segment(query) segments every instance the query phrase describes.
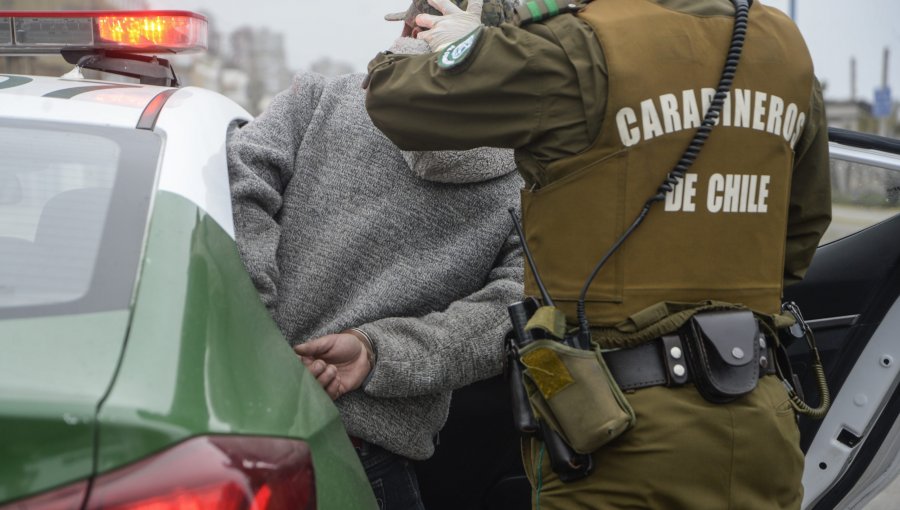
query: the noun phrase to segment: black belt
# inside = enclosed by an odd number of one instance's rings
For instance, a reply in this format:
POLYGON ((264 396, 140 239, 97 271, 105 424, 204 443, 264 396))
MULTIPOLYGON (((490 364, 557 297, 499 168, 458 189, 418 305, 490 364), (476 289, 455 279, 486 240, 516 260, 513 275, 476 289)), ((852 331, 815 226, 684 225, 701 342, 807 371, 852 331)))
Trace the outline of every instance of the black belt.
MULTIPOLYGON (((691 376, 682 339, 676 334, 661 337, 641 345, 631 348, 603 351, 603 357, 619 387, 623 390, 631 390, 658 385, 677 386, 690 382, 691 376)), ((760 376, 775 373, 774 355, 771 346, 767 345, 764 353, 760 358, 760 376)))

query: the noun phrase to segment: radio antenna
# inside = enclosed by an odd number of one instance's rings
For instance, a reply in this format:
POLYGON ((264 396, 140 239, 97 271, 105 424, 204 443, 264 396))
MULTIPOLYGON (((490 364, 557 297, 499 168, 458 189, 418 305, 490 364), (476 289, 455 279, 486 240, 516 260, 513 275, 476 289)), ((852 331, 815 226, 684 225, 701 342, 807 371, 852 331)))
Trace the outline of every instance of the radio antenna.
POLYGON ((530 267, 535 280, 540 292, 543 301, 546 306, 555 306, 539 275, 536 265, 526 240, 518 218, 515 212, 515 208, 509 207, 508 211, 513 221, 514 226, 520 239, 526 259, 530 267))

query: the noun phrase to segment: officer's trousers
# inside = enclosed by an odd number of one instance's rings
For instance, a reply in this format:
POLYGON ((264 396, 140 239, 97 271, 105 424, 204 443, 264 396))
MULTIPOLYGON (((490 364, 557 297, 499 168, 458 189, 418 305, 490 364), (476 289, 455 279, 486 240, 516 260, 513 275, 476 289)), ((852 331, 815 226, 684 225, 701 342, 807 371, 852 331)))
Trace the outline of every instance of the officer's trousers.
POLYGON ((523 438, 522 451, 526 474, 531 482, 533 508, 542 510, 609 509, 659 509, 668 510, 727 509, 731 510, 800 509, 803 494, 801 482, 803 463, 798 427, 783 384, 773 375, 762 377, 756 391, 729 404, 712 404, 703 399, 690 384, 677 388, 649 387, 626 394, 636 413, 635 427, 593 454, 595 468, 589 478, 564 484, 553 472, 541 441, 523 438))

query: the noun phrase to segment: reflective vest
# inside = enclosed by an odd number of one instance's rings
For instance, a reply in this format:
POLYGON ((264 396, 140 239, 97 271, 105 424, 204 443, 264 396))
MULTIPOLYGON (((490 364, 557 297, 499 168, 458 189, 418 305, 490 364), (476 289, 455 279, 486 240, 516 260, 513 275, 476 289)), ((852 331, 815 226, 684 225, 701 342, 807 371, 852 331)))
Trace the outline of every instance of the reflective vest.
MULTIPOLYGON (((794 148, 809 113, 813 79, 812 61, 801 35, 789 18, 757 1, 751 7, 745 45, 736 76, 718 123, 685 179, 663 201, 654 205, 644 222, 605 265, 587 292, 586 315, 593 326, 610 326, 658 302, 694 302, 713 300, 742 304, 761 313, 778 313, 781 301, 786 229, 794 148)), ((605 54, 609 79, 606 112, 599 135, 591 147, 580 154, 550 163, 547 174, 565 175, 541 188, 523 191, 522 204, 526 237, 548 291, 571 322, 575 319, 575 301, 594 266, 632 222, 688 146, 707 109, 720 78, 731 39, 733 16, 701 16, 677 12, 647 0, 595 0, 577 15, 592 26, 605 54)), ((526 269, 526 293, 538 296, 532 273, 526 269)))

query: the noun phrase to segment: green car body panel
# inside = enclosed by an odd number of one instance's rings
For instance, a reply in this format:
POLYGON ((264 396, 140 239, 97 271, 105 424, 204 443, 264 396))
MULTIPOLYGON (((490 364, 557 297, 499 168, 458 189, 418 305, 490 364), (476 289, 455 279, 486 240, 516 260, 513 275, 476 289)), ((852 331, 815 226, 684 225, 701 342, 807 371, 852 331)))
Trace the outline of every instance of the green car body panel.
POLYGON ((127 331, 129 315, 127 310, 92 314, 0 320, 0 449, 0 501, 7 501, 89 477, 93 471, 94 429, 97 407, 107 390, 116 370, 127 331))
POLYGON ((234 240, 196 205, 175 194, 160 192, 156 197, 127 344, 114 385, 98 413, 99 440, 96 470, 103 473, 140 459, 190 437, 205 434, 238 434, 297 438, 310 443, 315 471, 317 498, 320 509, 378 508, 364 473, 335 408, 316 380, 301 365, 267 312, 241 262, 234 240), (354 478, 365 491, 349 490, 341 481, 354 478))
POLYGON ((156 194, 132 311, 0 321, 0 432, 3 436, 0 467, 0 501, 10 501, 115 470, 198 435, 225 434, 284 437, 306 441, 311 448, 319 510, 378 508, 365 474, 331 400, 295 356, 262 303, 240 259, 234 240, 202 209, 179 195, 161 191, 156 194))

